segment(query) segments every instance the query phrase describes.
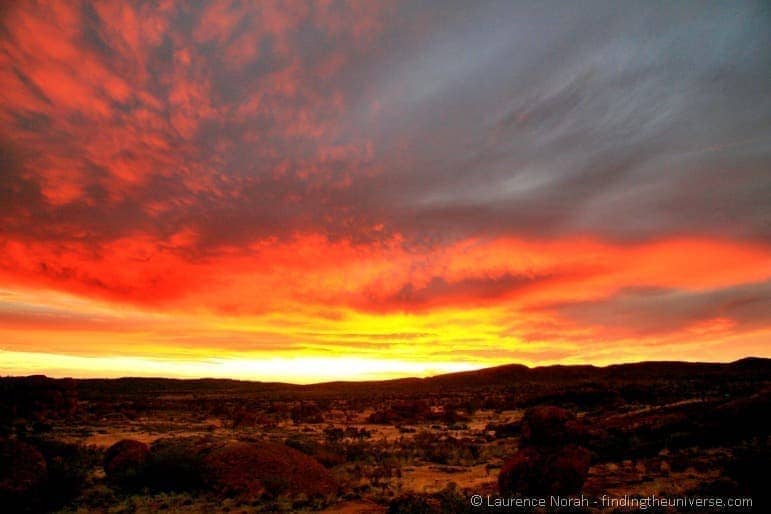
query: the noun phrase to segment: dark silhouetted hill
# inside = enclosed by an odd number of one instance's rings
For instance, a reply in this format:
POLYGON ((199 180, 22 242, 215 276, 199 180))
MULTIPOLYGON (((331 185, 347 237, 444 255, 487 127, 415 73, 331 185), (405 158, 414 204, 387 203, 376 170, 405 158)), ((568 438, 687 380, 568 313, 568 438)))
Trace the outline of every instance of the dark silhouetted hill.
MULTIPOLYGON (((738 380, 745 381, 767 380, 771 373, 771 359, 750 357, 729 363, 704 363, 669 361, 622 364, 600 367, 589 365, 556 365, 531 368, 520 364, 513 364, 423 378, 411 378, 354 382, 342 381, 303 385, 273 382, 244 381, 225 379, 120 378, 116 379, 75 379, 79 399, 143 395, 153 397, 178 394, 207 395, 265 395, 290 398, 316 396, 374 396, 408 393, 423 394, 480 389, 514 388, 524 385, 550 384, 556 386, 591 383, 602 384, 671 380, 682 381, 738 380)), ((6 397, 20 394, 26 397, 33 384, 41 383, 42 377, 0 377, 0 389, 6 397)))

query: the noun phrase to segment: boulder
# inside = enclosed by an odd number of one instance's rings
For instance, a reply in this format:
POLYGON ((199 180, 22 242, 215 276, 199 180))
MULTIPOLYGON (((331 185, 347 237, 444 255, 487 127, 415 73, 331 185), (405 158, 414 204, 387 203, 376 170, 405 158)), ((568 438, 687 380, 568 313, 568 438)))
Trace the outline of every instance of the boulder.
POLYGON ((501 469, 498 480, 501 495, 521 494, 527 496, 566 495, 579 493, 587 476, 590 465, 590 452, 584 448, 573 444, 553 449, 530 447, 523 448, 507 461, 501 469))
POLYGON ((249 443, 243 442, 230 442, 211 450, 204 458, 202 478, 207 487, 216 493, 226 497, 257 498, 263 495, 276 496, 281 494, 315 496, 326 496, 337 492, 338 486, 327 470, 314 459, 296 450, 281 444, 262 442, 249 443))
POLYGON ((124 439, 112 445, 105 453, 103 464, 106 475, 113 482, 124 485, 131 485, 140 483, 144 478, 150 454, 149 447, 144 443, 136 440, 124 439))
POLYGON ((222 497, 238 497, 244 499, 257 499, 263 495, 274 496, 282 494, 292 495, 325 496, 337 492, 338 486, 328 471, 315 459, 283 444, 264 442, 219 441, 209 437, 176 437, 156 440, 151 446, 148 467, 149 485, 158 490, 209 490, 222 497))
POLYGON ((557 452, 547 457, 545 469, 546 484, 549 494, 566 495, 579 494, 588 475, 591 462, 591 454, 586 448, 575 445, 567 445, 557 452))
POLYGON ((552 406, 539 406, 528 409, 523 416, 521 423, 521 435, 524 443, 532 445, 559 445, 567 442, 571 439, 569 429, 576 418, 573 413, 563 408, 552 406))

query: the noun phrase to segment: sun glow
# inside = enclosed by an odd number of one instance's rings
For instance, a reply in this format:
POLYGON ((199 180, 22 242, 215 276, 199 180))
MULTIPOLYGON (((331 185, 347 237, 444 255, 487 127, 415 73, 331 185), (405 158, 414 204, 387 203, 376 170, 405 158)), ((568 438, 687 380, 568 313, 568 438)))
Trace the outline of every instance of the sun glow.
POLYGON ((204 377, 255 380, 266 382, 288 382, 302 384, 344 380, 382 380, 407 376, 416 377, 426 377, 446 373, 472 370, 480 367, 464 362, 413 362, 393 359, 334 357, 306 357, 224 358, 212 357, 200 360, 168 359, 158 359, 142 357, 91 356, 93 357, 45 353, 0 351, 0 374, 9 375, 29 374, 30 370, 53 377, 102 377, 107 378, 128 376, 194 378, 204 377))
MULTIPOLYGON (((729 311, 717 316, 700 308, 701 296, 725 295, 728 308, 753 292, 711 293, 725 287, 765 279, 771 266, 771 259, 762 247, 687 239, 632 246, 611 245, 589 240, 538 243, 508 239, 461 242, 415 259, 394 248, 362 254, 350 245, 305 238, 264 248, 251 262, 242 256, 225 258, 189 270, 190 293, 161 301, 143 298, 109 299, 28 285, 7 287, 0 292, 0 372, 84 376, 119 375, 209 376, 298 382, 416 376, 516 362, 528 364, 625 362, 655 358, 686 359, 696 341, 702 353, 723 360, 741 356, 741 344, 750 345, 761 325, 733 320, 729 311), (667 302, 689 300, 694 305, 671 320, 667 302), (729 337, 739 345, 725 347, 729 337), (608 296, 619 299, 606 307, 608 296)), ((95 274, 104 263, 96 263, 88 269, 95 274)), ((190 265, 179 259, 177 269, 190 265)))

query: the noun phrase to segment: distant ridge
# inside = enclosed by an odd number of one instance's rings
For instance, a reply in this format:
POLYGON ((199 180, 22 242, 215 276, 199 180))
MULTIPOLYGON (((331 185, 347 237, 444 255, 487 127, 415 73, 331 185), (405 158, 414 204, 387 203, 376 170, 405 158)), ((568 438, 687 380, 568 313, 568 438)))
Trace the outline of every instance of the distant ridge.
MULTIPOLYGON (((375 381, 337 381, 304 385, 276 382, 265 382, 212 378, 190 379, 130 377, 110 379, 75 379, 80 393, 119 394, 230 393, 279 393, 284 394, 316 392, 326 394, 341 392, 348 394, 383 394, 404 391, 427 393, 460 389, 514 386, 521 382, 536 383, 543 382, 558 383, 646 379, 704 378, 715 377, 740 376, 747 379, 767 379, 771 374, 771 358, 748 357, 729 363, 714 363, 671 361, 649 361, 602 366, 586 365, 555 365, 531 367, 520 364, 510 364, 470 371, 450 373, 424 378, 403 378, 375 381)), ((0 384, 24 380, 30 377, 0 377, 0 384)))

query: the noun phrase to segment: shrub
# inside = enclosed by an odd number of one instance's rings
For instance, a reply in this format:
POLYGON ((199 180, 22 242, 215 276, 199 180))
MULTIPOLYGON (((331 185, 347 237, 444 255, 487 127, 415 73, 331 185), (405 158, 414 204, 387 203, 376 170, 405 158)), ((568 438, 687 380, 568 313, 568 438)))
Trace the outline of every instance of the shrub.
POLYGON ((41 506, 42 493, 47 481, 47 466, 43 455, 34 447, 26 443, 15 440, 0 441, 0 505, 9 512, 17 512, 32 511, 41 506))

